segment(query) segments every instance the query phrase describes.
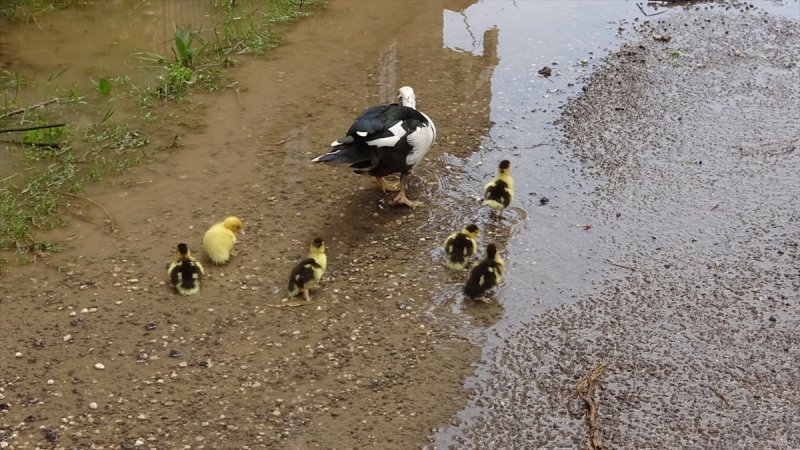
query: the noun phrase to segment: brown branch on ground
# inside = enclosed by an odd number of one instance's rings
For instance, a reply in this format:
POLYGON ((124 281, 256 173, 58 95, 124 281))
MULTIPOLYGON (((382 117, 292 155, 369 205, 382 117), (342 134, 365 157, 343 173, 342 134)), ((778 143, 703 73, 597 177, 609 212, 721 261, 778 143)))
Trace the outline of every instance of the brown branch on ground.
POLYGON ((668 11, 662 11, 651 14, 646 13, 642 7, 637 2, 637 6, 644 16, 648 17, 653 16, 654 16, 666 13, 668 11))
POLYGON ((65 195, 83 200, 88 202, 96 206, 102 210, 106 215, 108 219, 106 219, 112 234, 118 233, 119 229, 115 223, 110 213, 107 209, 97 202, 87 197, 72 193, 67 192, 65 195))
POLYGON ((603 360, 579 380, 574 391, 566 397, 569 398, 576 395, 582 399, 586 405, 587 409, 586 420, 589 427, 588 433, 589 437, 588 449, 592 450, 601 450, 606 448, 601 439, 601 432, 599 427, 597 414, 598 408, 595 398, 595 394, 599 379, 604 373, 606 368, 618 358, 618 355, 609 360, 603 360))
POLYGON ((64 123, 58 123, 56 124, 49 124, 33 126, 21 127, 18 128, 0 129, 0 133, 19 132, 26 131, 30 131, 42 129, 46 129, 63 127, 67 125, 64 123))
POLYGON ((56 103, 60 101, 60 98, 56 97, 45 101, 24 107, 13 110, 0 115, 0 119, 2 119, 15 115, 23 113, 29 110, 38 108, 46 106, 52 103, 56 103))
POLYGON ((307 302, 303 302, 305 303, 297 303, 275 304, 265 304, 265 307, 266 306, 278 309, 287 309, 292 310, 296 307, 311 305, 313 303, 307 302))
POLYGON ((730 408, 731 406, 730 402, 715 388, 711 386, 709 386, 709 387, 716 396, 724 402, 726 406, 730 408))
POLYGON ((614 266, 630 270, 631 271, 636 271, 636 268, 617 263, 614 262, 608 259, 605 259, 605 262, 613 266, 614 266))

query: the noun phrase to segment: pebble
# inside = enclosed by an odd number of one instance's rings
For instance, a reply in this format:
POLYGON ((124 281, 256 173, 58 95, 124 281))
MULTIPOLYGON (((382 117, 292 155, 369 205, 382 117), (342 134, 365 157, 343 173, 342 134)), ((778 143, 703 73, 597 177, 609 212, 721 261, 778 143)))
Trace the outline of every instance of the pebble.
POLYGON ((134 446, 139 447, 144 445, 145 444, 144 440, 140 439, 138 439, 134 442, 134 446))
POLYGON ((96 363, 94 366, 96 369, 101 370, 105 369, 105 368, 104 364, 100 363, 96 363))
POLYGON ((15 355, 16 358, 22 358, 23 354, 20 352, 16 352, 15 355))
POLYGON ((95 402, 91 402, 89 405, 90 408, 92 409, 96 409, 98 408, 98 404, 95 402))

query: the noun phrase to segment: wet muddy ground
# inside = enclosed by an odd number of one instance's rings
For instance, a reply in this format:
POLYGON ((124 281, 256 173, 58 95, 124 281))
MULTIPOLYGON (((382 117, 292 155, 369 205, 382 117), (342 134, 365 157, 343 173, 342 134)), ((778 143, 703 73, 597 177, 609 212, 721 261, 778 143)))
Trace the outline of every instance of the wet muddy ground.
POLYGON ((471 393, 469 407, 437 434, 438 446, 481 448, 579 448, 589 444, 585 402, 572 395, 580 378, 604 360, 612 360, 597 389, 598 423, 602 439, 610 448, 797 448, 800 444, 800 399, 795 392, 800 384, 799 308, 800 177, 800 124, 796 119, 800 102, 798 22, 757 14, 726 13, 703 8, 638 26, 638 36, 590 77, 582 95, 570 101, 560 122, 566 134, 565 147, 586 164, 584 173, 601 181, 592 195, 594 214, 600 218, 607 264, 621 276, 607 278, 599 292, 568 306, 548 310, 530 323, 514 326, 504 344, 494 349, 471 393))
MULTIPOLYGON (((106 215, 91 204, 79 205, 88 217, 56 233, 70 248, 25 268, 14 268, 0 279, 2 330, 0 440, 12 448, 360 448, 470 447, 477 448, 575 447, 587 444, 583 404, 568 397, 578 379, 605 357, 617 357, 603 376, 597 398, 602 437, 610 447, 798 447, 798 371, 798 178, 798 23, 757 14, 701 10, 677 14, 663 22, 637 26, 632 42, 587 81, 585 92, 571 100, 560 122, 567 139, 556 149, 582 165, 575 178, 598 189, 587 194, 585 217, 592 217, 606 280, 597 292, 488 337, 486 332, 528 299, 506 285, 493 306, 463 306, 457 291, 461 278, 443 270, 438 245, 464 218, 479 220, 489 239, 510 243, 523 222, 549 223, 531 208, 542 188, 521 184, 527 196, 505 225, 492 224, 464 194, 492 172, 497 153, 470 154, 488 144, 492 72, 497 64, 497 30, 484 33, 480 55, 443 49, 442 36, 400 34, 408 23, 427 30, 442 30, 442 8, 461 10, 472 3, 452 1, 409 3, 334 1, 323 15, 301 22, 269 60, 248 61, 237 76, 242 96, 195 97, 196 110, 205 110, 204 126, 182 140, 182 147, 167 158, 86 193, 105 208, 119 231, 110 234, 106 215), (435 119, 441 136, 412 184, 412 195, 427 205, 414 211, 391 209, 369 179, 309 163, 365 106, 389 99, 398 84, 414 85, 419 107, 435 119), (200 296, 180 299, 166 284, 165 267, 177 242, 185 241, 198 252, 204 228, 230 213, 244 218, 247 230, 230 265, 210 269, 200 296), (317 235, 328 241, 329 270, 311 305, 288 308, 283 302, 287 273, 317 235), (482 340, 497 340, 478 365, 482 340), (653 35, 670 35, 670 42, 653 40, 653 35), (476 371, 465 392, 463 380, 476 371)), ((518 244, 509 260, 524 261, 518 244)), ((519 268, 509 282, 531 276, 519 268)))

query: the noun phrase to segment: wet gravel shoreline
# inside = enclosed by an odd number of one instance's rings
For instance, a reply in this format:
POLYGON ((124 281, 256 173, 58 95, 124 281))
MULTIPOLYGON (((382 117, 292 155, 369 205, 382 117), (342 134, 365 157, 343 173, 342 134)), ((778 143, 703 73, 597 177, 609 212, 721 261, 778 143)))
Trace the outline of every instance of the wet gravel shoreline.
POLYGON ((800 149, 800 126, 796 120, 800 95, 800 27, 797 22, 752 12, 730 12, 697 8, 637 26, 638 37, 619 51, 590 77, 582 95, 571 100, 560 122, 566 134, 566 147, 586 164, 585 174, 601 181, 593 202, 599 220, 593 230, 604 235, 608 277, 599 292, 573 304, 553 309, 511 333, 506 346, 495 348, 470 398, 468 409, 435 435, 437 448, 574 448, 587 446, 586 405, 572 394, 579 379, 605 359, 612 361, 600 380, 596 398, 602 441, 610 448, 800 448, 800 399, 795 392, 800 384, 798 332, 800 279, 798 268, 800 233, 800 149))

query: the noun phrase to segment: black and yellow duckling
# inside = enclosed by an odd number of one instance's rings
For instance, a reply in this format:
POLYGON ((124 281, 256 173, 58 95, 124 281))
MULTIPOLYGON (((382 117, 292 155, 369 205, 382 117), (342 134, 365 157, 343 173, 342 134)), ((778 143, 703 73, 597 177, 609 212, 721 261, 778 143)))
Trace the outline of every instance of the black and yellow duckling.
POLYGON ((479 264, 472 269, 463 290, 465 296, 473 300, 484 297, 485 293, 502 282, 502 275, 504 268, 504 261, 497 254, 497 248, 495 244, 491 243, 487 245, 485 257, 479 264))
POLYGON ((325 246, 322 239, 318 238, 313 241, 310 249, 309 256, 298 263, 291 272, 289 282, 289 298, 295 297, 302 291, 304 297, 306 301, 310 301, 309 289, 315 286, 319 281, 325 272, 327 264, 327 258, 325 252, 325 246))
POLYGON ((510 175, 511 165, 509 160, 502 160, 499 165, 498 172, 495 178, 484 187, 484 198, 483 205, 488 206, 496 211, 498 217, 502 217, 502 212, 510 204, 514 197, 513 180, 510 175))
POLYGON ((175 258, 168 268, 168 274, 172 284, 181 295, 191 295, 200 292, 200 283, 201 279, 204 274, 204 269, 200 262, 196 260, 192 257, 186 243, 179 243, 177 247, 177 252, 175 258))
POLYGON ((444 246, 446 263, 449 268, 460 271, 466 269, 469 259, 477 251, 477 244, 476 240, 478 236, 479 230, 478 226, 474 224, 470 224, 460 231, 452 234, 446 239, 444 246))

